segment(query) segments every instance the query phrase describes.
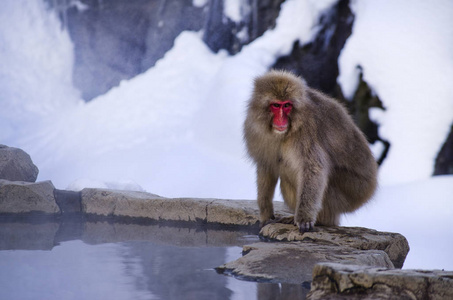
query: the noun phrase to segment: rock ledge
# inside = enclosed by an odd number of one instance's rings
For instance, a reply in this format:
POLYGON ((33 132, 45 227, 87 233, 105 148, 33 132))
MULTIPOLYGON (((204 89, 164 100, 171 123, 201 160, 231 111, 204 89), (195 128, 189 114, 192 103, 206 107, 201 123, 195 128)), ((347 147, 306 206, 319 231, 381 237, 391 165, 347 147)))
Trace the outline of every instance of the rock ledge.
POLYGON ((328 227, 318 226, 314 232, 299 233, 297 226, 276 223, 267 225, 261 229, 260 234, 261 239, 279 241, 277 242, 262 242, 244 246, 243 250, 244 256, 235 261, 227 263, 215 269, 220 273, 224 273, 251 280, 299 284, 311 280, 312 276, 311 271, 315 265, 321 262, 332 262, 352 265, 371 266, 392 269, 396 266, 400 268, 410 249, 407 241, 402 235, 394 233, 380 232, 371 229, 356 227, 328 227))
POLYGON ((276 243, 261 242, 243 246, 243 250, 244 256, 232 262, 227 263, 217 268, 217 272, 232 275, 243 279, 279 283, 301 284, 305 282, 310 282, 312 278, 312 270, 315 265, 320 262, 338 262, 349 264, 372 266, 378 266, 384 268, 393 268, 393 265, 385 252, 378 250, 360 250, 345 246, 335 246, 317 243, 305 242, 282 242, 276 243))
MULTIPOLYGON (((166 198, 153 194, 141 192, 86 188, 81 191, 81 205, 83 213, 102 216, 124 218, 146 218, 154 220, 169 221, 197 222, 230 225, 251 226, 259 224, 259 210, 256 201, 248 200, 234 200, 187 198, 166 198)), ((275 208, 279 211, 278 216, 289 216, 283 203, 276 203, 275 208)))
POLYGON ((355 227, 316 227, 315 232, 307 232, 301 235, 294 225, 281 224, 271 224, 262 228, 260 232, 260 236, 274 241, 309 241, 315 243, 323 243, 335 246, 348 246, 360 250, 381 250, 385 251, 396 268, 402 268, 405 259, 409 251, 409 245, 405 237, 397 233, 381 232, 367 228, 355 227))
POLYGON ((37 212, 49 214, 56 214, 61 212, 55 200, 54 193, 55 189, 51 181, 46 181, 34 183, 15 181, 11 181, 0 179, 0 213, 24 213, 37 212))
POLYGON ((453 299, 453 272, 449 272, 437 270, 403 270, 395 269, 391 270, 379 268, 363 266, 348 265, 333 263, 322 263, 315 266, 313 270, 313 280, 310 293, 308 295, 307 299, 315 300, 320 299, 453 299))

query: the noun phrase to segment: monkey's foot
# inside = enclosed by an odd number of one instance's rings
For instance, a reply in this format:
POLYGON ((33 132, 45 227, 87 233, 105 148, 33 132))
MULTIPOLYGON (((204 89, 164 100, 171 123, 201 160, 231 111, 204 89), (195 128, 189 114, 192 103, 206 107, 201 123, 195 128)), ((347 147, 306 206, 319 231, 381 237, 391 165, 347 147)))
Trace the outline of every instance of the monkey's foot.
POLYGON ((299 232, 302 233, 315 230, 314 229, 314 222, 313 221, 309 222, 306 222, 296 223, 296 225, 299 229, 299 232))

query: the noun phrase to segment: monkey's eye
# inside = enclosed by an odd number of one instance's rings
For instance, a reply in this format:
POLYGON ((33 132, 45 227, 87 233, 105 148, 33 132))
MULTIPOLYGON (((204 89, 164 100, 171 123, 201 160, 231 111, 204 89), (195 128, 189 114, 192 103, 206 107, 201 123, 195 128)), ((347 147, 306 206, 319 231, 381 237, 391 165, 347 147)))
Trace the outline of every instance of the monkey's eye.
POLYGON ((284 108, 288 108, 292 106, 292 104, 290 103, 285 103, 284 106, 284 108))
POLYGON ((277 103, 273 103, 272 106, 276 108, 280 108, 281 106, 281 104, 277 103))

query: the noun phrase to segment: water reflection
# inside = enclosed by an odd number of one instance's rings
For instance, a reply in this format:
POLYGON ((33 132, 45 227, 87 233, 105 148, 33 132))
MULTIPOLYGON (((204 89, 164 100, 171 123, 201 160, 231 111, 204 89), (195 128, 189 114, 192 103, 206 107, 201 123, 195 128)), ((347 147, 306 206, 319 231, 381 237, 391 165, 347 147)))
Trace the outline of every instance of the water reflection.
POLYGON ((226 262, 239 258, 242 254, 242 244, 257 242, 256 232, 249 232, 235 228, 209 228, 205 226, 185 227, 162 226, 157 224, 124 224, 106 221, 89 221, 78 218, 61 220, 28 219, 19 221, 15 219, 0 217, 0 299, 304 299, 307 289, 299 285, 248 282, 217 274, 213 269, 226 262))
POLYGON ((154 299, 148 290, 137 289, 132 285, 133 277, 126 276, 122 257, 120 255, 122 245, 108 244, 93 246, 89 246, 81 241, 71 241, 63 243, 50 251, 35 250, 31 251, 23 250, 14 250, 0 251, 0 299, 154 299))

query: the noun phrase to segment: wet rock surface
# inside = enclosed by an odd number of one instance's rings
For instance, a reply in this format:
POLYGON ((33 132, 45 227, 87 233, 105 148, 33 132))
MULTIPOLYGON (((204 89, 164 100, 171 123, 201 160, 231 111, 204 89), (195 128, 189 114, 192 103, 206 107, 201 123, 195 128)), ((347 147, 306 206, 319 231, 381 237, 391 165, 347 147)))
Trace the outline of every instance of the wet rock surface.
POLYGON ((10 147, 0 144, 0 179, 3 179, 12 181, 16 181, 35 182, 37 178, 39 171, 32 161, 31 157, 27 153, 21 149, 10 147))
MULTIPOLYGON (((102 189, 90 189, 81 190, 81 200, 83 213, 104 216, 135 218, 146 218, 155 220, 172 221, 196 222, 218 224, 247 226, 258 225, 259 221, 259 210, 256 201, 246 200, 197 199, 191 198, 165 198, 150 193, 129 191, 118 191, 102 189)), ((276 203, 277 216, 289 216, 283 203, 276 203)))
POLYGON ((261 242, 242 247, 244 256, 232 262, 227 263, 215 269, 220 273, 224 273, 233 275, 243 279, 272 282, 298 284, 311 281, 313 267, 320 262, 338 262, 350 264, 373 266, 379 266, 385 268, 393 268, 393 265, 385 252, 378 250, 360 250, 345 246, 336 246, 322 243, 302 242, 294 242, 272 243, 261 242))
POLYGON ((403 270, 395 269, 391 270, 372 267, 348 265, 333 263, 322 263, 314 267, 313 272, 313 281, 311 286, 311 290, 307 298, 312 300, 321 299, 453 299, 453 272, 449 272, 437 270, 403 270))
POLYGON ((251 280, 292 283, 301 283, 310 281, 312 276, 311 271, 316 264, 322 262, 334 262, 346 264, 370 266, 393 269, 395 267, 401 268, 409 250, 408 242, 402 235, 395 233, 379 232, 371 229, 355 227, 327 227, 319 226, 312 232, 299 233, 297 226, 275 223, 269 224, 262 228, 259 235, 263 239, 275 242, 264 242, 248 245, 243 247, 244 256, 235 261, 227 263, 217 268, 217 272, 224 273, 251 280))
POLYGON ((49 214, 53 214, 60 213, 60 210, 55 200, 54 193, 55 189, 51 181, 45 181, 34 183, 15 181, 11 181, 0 179, 0 213, 24 213, 37 212, 49 214))
POLYGON ((405 237, 397 233, 381 232, 367 228, 355 227, 323 227, 319 226, 312 232, 307 232, 301 235, 295 226, 284 224, 271 224, 262 228, 259 235, 265 238, 276 241, 307 241, 315 243, 326 243, 330 245, 343 247, 344 246, 362 250, 383 250, 389 257, 393 264, 397 268, 402 268, 405 259, 409 251, 409 244, 405 237))

